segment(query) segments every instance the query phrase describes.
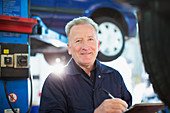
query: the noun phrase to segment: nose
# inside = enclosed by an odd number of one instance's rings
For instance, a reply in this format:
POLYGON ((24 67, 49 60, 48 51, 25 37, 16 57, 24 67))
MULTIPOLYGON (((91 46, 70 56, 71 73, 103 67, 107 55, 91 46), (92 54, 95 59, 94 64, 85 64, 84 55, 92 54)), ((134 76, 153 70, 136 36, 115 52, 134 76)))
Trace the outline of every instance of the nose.
POLYGON ((89 48, 89 43, 87 41, 83 41, 82 46, 83 51, 84 50, 88 50, 89 48))

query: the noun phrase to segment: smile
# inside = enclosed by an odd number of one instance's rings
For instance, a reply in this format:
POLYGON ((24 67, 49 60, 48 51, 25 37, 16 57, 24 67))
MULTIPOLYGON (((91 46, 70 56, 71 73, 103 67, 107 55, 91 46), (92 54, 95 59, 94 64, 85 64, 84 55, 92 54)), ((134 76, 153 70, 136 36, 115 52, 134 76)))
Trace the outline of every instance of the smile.
POLYGON ((89 55, 93 53, 90 52, 88 53, 81 53, 81 55, 89 55))

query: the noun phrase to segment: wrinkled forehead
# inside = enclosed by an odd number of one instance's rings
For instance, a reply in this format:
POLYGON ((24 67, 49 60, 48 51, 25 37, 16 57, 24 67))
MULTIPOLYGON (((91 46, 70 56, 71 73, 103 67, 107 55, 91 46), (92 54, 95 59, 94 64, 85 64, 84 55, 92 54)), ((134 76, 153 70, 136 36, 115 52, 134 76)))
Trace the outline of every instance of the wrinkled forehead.
POLYGON ((84 23, 80 24, 78 24, 73 26, 70 28, 70 32, 68 36, 68 43, 70 39, 73 34, 75 34, 73 35, 79 37, 84 36, 92 36, 96 38, 97 38, 97 32, 94 26, 90 24, 84 23))
POLYGON ((70 33, 72 29, 72 28, 79 27, 80 28, 86 26, 90 27, 95 30, 96 33, 97 31, 97 30, 92 24, 88 23, 77 23, 79 24, 75 24, 71 26, 68 33, 68 38, 70 34, 70 33))

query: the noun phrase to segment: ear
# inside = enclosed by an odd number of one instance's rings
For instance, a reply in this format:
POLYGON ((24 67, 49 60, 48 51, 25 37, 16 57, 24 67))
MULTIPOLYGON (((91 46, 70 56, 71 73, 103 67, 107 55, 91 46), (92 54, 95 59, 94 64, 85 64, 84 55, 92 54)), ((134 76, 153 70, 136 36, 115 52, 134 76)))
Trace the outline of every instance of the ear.
POLYGON ((100 41, 98 39, 98 53, 99 51, 100 47, 99 49, 100 45, 100 41))
POLYGON ((67 43, 68 51, 69 55, 71 55, 71 46, 68 44, 67 43))

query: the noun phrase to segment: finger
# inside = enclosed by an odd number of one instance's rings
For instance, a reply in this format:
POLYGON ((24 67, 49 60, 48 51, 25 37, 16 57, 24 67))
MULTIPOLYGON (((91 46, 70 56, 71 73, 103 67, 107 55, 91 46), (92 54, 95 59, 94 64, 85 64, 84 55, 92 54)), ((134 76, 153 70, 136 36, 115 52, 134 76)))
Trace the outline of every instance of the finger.
POLYGON ((107 109, 109 108, 113 110, 120 110, 123 112, 126 110, 126 108, 128 105, 126 104, 127 103, 120 99, 106 99, 104 102, 105 104, 104 105, 106 105, 105 108, 107 108, 107 109), (124 105, 125 104, 125 105, 124 105))
POLYGON ((125 107, 126 109, 128 106, 128 105, 124 100, 117 98, 113 100, 118 103, 119 103, 125 107))
POLYGON ((121 113, 124 112, 119 109, 114 109, 110 112, 113 113, 121 113))
POLYGON ((126 109, 126 107, 125 107, 121 104, 120 103, 116 103, 116 104, 113 105, 112 103, 111 108, 114 110, 121 110, 123 113, 126 109))

